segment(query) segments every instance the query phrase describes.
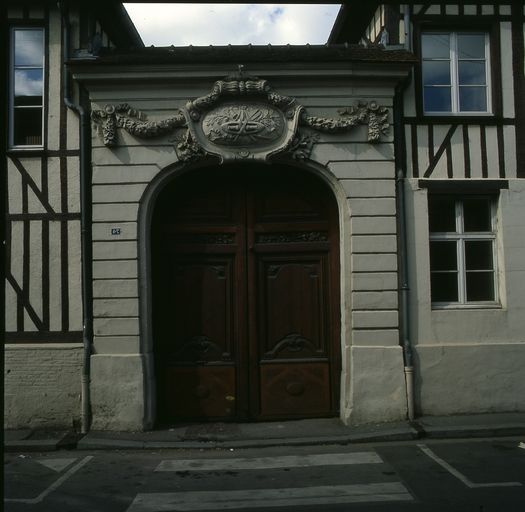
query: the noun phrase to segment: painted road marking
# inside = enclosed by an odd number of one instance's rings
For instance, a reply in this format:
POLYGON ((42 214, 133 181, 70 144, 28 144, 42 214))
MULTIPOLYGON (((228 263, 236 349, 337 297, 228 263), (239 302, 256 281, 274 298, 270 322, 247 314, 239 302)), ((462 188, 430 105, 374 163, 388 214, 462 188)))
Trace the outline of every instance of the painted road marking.
POLYGON ((234 491, 209 491, 138 494, 126 512, 172 512, 212 510, 229 510, 247 508, 289 507, 293 506, 310 505, 324 506, 328 505, 366 502, 413 501, 413 498, 405 486, 398 482, 380 483, 298 488, 238 490, 234 491))
POLYGON ((345 454, 330 454, 308 455, 273 457, 251 458, 219 459, 201 459, 165 460, 161 462, 155 471, 210 471, 233 470, 245 470, 249 469, 253 470, 283 468, 342 465, 361 464, 372 464, 383 463, 382 459, 374 452, 356 452, 345 454))
POLYGON ((464 475, 438 456, 429 448, 424 444, 418 444, 417 446, 429 457, 466 485, 467 487, 472 488, 502 487, 509 487, 522 486, 521 482, 504 482, 482 483, 475 483, 471 481, 464 475))
POLYGON ((77 458, 59 458, 55 459, 39 459, 35 460, 42 465, 56 472, 60 472, 77 460, 77 458))
POLYGON ((61 485, 75 473, 79 470, 93 458, 93 456, 85 456, 82 460, 72 467, 40 494, 37 497, 28 499, 24 498, 5 498, 4 501, 9 502, 14 502, 32 504, 36 504, 41 502, 48 495, 55 490, 61 485))

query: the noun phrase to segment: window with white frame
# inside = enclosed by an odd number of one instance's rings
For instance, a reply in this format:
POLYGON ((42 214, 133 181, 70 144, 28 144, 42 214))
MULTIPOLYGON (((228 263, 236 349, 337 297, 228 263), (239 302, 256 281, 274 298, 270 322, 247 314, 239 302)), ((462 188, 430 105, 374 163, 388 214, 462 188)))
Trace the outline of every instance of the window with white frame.
POLYGON ((10 147, 43 147, 44 83, 44 28, 14 27, 11 30, 10 77, 10 118, 9 129, 10 147))
POLYGON ((431 299, 433 307, 444 307, 449 306, 494 304, 498 301, 496 279, 496 226, 494 197, 488 196, 469 195, 465 196, 449 196, 436 194, 429 196, 430 267, 431 289, 431 299))
POLYGON ((421 38, 423 108, 425 114, 476 114, 491 113, 491 97, 489 51, 489 35, 485 32, 423 32, 421 38))

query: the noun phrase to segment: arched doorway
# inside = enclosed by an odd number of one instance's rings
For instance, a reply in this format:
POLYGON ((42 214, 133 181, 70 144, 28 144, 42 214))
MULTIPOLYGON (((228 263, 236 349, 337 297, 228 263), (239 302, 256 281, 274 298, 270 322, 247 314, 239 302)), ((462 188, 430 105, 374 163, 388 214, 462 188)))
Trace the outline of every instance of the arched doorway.
POLYGON ((335 416, 339 407, 340 359, 339 232, 336 200, 327 185, 309 172, 291 167, 244 164, 191 171, 168 183, 157 198, 152 221, 152 239, 153 344, 157 382, 157 418, 162 423, 191 420, 264 420, 335 416))

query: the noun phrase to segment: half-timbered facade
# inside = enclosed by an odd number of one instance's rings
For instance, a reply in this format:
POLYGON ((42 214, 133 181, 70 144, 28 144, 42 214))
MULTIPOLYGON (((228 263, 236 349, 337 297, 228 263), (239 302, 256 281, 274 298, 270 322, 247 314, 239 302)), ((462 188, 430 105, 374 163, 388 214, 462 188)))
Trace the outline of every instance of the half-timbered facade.
POLYGON ((75 2, 14 4, 9 8, 7 126, 4 136, 6 185, 6 426, 90 426, 101 429, 142 429, 184 421, 243 421, 338 416, 347 424, 388 421, 423 415, 525 410, 525 387, 521 370, 525 362, 525 135, 524 8, 522 3, 472 3, 404 4, 393 2, 347 2, 342 8, 326 46, 145 48, 119 2, 78 11, 75 2))
POLYGON ((524 213, 525 144, 524 6, 522 2, 406 4, 390 2, 367 6, 370 23, 364 30, 356 31, 355 21, 343 18, 332 34, 332 42, 343 42, 351 32, 366 42, 385 41, 388 47, 403 46, 414 53, 419 61, 398 95, 397 166, 403 182, 407 236, 407 270, 406 283, 408 300, 405 330, 413 351, 415 382, 415 405, 417 414, 430 414, 523 410, 523 381, 520 376, 525 354, 523 330, 524 248, 525 233, 522 220, 524 213))
POLYGON ((66 105, 65 88, 70 90, 69 101, 86 106, 79 88, 65 84, 65 61, 76 54, 95 55, 98 47, 141 46, 141 40, 121 5, 102 6, 95 1, 89 9, 79 8, 72 2, 28 2, 7 2, 3 46, 6 50, 3 76, 7 78, 2 113, 2 173, 6 191, 5 216, 5 414, 7 428, 23 425, 77 425, 80 414, 81 377, 83 364, 83 325, 82 282, 79 115, 66 105), (62 41, 66 30, 70 38, 70 55, 62 41))

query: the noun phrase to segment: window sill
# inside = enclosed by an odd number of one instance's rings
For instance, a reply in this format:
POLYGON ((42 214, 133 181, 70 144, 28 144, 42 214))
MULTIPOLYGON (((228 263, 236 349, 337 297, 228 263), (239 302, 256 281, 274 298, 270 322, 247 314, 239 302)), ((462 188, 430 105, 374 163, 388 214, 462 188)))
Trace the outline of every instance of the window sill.
POLYGON ((452 124, 460 122, 467 123, 482 123, 493 124, 502 121, 502 116, 489 113, 445 113, 441 114, 435 113, 423 113, 420 118, 426 121, 432 121, 436 123, 443 124, 451 123, 452 124))
POLYGON ((31 147, 16 147, 8 148, 6 152, 7 155, 11 155, 22 156, 26 155, 31 156, 40 156, 45 154, 46 150, 43 146, 35 147, 31 147))
POLYGON ((489 303, 471 303, 467 304, 447 303, 431 303, 431 311, 454 311, 477 310, 485 310, 489 309, 498 310, 502 310, 503 308, 501 304, 494 302, 489 303))
POLYGON ((424 117, 450 117, 454 118, 459 117, 495 117, 495 114, 491 112, 474 111, 468 112, 470 111, 454 112, 426 112, 426 111, 422 113, 424 117))

